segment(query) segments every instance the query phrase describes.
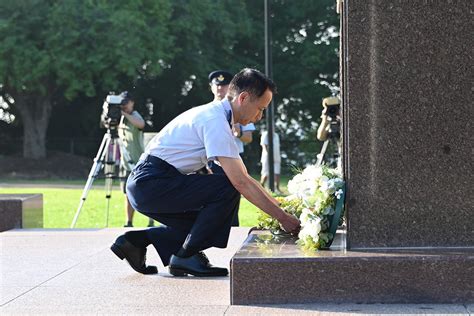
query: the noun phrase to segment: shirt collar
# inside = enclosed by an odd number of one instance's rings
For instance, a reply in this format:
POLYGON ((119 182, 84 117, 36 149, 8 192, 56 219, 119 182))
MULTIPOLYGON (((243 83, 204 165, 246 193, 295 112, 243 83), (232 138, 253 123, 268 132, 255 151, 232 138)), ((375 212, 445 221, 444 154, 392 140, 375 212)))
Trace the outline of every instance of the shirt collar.
POLYGON ((232 108, 230 102, 227 98, 224 98, 224 99, 220 101, 224 109, 227 121, 229 122, 230 126, 232 126, 234 122, 233 119, 233 115, 232 108))

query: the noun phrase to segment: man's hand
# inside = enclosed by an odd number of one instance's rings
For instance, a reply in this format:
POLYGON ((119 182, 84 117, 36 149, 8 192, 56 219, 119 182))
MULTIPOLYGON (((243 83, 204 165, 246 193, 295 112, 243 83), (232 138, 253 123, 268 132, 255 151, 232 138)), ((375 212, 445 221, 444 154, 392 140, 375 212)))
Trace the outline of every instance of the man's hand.
POLYGON ((293 235, 297 235, 301 228, 299 219, 292 215, 286 213, 286 217, 280 220, 280 223, 284 231, 293 235))
POLYGON ((233 134, 235 137, 240 138, 242 135, 241 127, 239 123, 235 123, 232 128, 233 134))

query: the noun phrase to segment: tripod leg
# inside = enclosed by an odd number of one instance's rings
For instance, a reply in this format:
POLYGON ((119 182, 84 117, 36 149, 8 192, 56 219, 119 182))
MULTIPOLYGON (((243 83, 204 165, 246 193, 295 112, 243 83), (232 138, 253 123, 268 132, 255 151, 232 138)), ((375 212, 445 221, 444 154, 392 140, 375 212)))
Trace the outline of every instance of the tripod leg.
POLYGON ((107 153, 106 163, 105 182, 106 204, 106 227, 108 227, 109 217, 110 202, 112 191, 113 184, 113 180, 115 177, 116 162, 118 157, 117 152, 118 146, 117 139, 112 136, 111 140, 111 144, 112 152, 111 157, 107 153))
POLYGON ((320 154, 317 155, 317 161, 316 166, 319 167, 321 165, 324 158, 325 153, 327 149, 329 141, 329 139, 327 139, 324 143, 321 150, 320 154))
POLYGON ((83 205, 86 199, 93 182, 99 173, 103 165, 104 160, 107 148, 108 148, 111 139, 109 134, 105 134, 102 141, 97 154, 94 159, 94 163, 89 173, 88 178, 84 187, 79 206, 76 212, 70 228, 74 228, 81 211, 83 205))

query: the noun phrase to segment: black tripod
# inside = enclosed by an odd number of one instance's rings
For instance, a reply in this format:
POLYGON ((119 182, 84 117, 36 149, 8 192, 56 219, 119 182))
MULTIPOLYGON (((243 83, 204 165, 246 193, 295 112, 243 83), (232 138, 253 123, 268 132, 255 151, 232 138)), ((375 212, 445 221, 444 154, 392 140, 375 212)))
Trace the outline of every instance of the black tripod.
POLYGON ((107 204, 106 221, 106 227, 108 226, 109 216, 109 208, 113 182, 113 178, 117 178, 116 173, 117 149, 119 149, 124 161, 130 161, 130 157, 118 135, 117 126, 109 127, 103 138, 97 154, 95 158, 86 183, 84 187, 79 206, 76 212, 73 220, 71 224, 71 228, 74 228, 93 182, 98 176, 102 168, 104 169, 105 183, 105 191, 107 204))

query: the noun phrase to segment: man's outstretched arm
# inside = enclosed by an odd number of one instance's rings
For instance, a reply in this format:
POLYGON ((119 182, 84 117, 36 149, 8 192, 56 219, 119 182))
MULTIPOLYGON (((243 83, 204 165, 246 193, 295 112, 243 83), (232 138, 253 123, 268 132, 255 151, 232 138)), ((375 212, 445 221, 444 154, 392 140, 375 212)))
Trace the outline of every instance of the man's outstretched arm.
POLYGON ((246 199, 266 213, 278 220, 281 224, 284 230, 288 232, 295 233, 299 231, 300 223, 298 219, 282 210, 279 206, 277 201, 267 193, 259 183, 249 175, 241 159, 222 157, 217 157, 225 173, 233 185, 246 199))

